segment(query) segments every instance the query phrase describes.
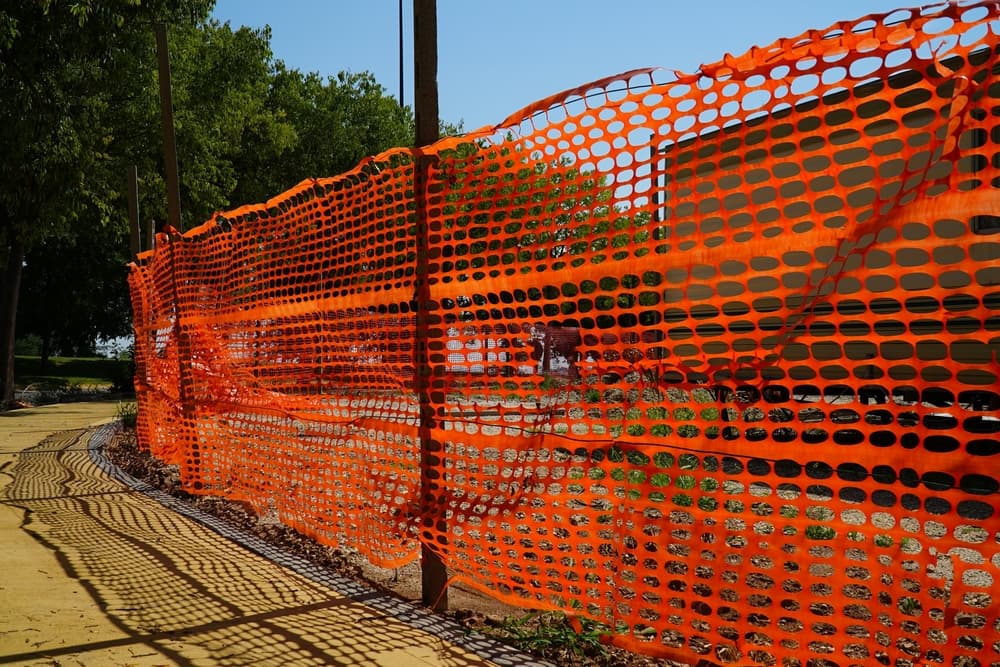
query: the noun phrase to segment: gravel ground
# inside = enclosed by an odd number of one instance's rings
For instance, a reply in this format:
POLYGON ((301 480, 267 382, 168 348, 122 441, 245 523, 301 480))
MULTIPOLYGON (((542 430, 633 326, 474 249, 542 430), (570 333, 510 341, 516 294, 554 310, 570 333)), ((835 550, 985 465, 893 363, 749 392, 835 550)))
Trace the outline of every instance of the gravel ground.
MULTIPOLYGON (((395 570, 384 570, 370 566, 364 559, 356 554, 322 545, 281 524, 261 519, 244 505, 215 497, 195 496, 181 490, 176 467, 165 465, 137 446, 134 431, 125 430, 118 433, 104 450, 109 461, 134 477, 162 490, 240 529, 288 552, 307 559, 316 565, 387 591, 409 600, 419 599, 420 571, 416 564, 395 570)), ((576 636, 560 614, 526 614, 523 610, 500 603, 458 585, 449 590, 450 610, 445 614, 465 627, 513 645, 519 649, 563 667, 688 667, 682 663, 639 655, 600 643, 595 635, 576 636)), ((713 663, 701 662, 698 667, 705 667, 713 663)))

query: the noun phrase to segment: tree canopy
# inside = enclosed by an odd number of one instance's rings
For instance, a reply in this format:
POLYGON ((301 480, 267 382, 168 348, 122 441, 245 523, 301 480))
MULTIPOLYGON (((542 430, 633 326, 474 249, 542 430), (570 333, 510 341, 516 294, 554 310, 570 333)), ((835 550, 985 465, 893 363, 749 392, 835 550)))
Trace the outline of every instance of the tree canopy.
POLYGON ((387 94, 370 73, 342 72, 330 78, 289 68, 271 53, 269 29, 234 28, 208 18, 214 0, 13 0, 0 9, 0 193, 0 270, 4 275, 0 299, 0 405, 12 401, 14 335, 38 335, 52 352, 83 349, 87 340, 122 335, 130 323, 124 267, 129 258, 125 170, 131 165, 138 167, 141 220, 166 220, 166 204, 154 28, 159 21, 168 25, 183 222, 192 227, 225 208, 266 200, 305 178, 334 175, 353 167, 362 157, 413 141, 413 113, 387 94))

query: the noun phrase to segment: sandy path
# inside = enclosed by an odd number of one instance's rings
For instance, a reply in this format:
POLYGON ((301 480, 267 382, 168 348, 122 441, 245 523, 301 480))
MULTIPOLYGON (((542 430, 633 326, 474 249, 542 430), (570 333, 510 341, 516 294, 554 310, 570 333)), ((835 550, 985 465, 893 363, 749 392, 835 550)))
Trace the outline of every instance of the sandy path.
POLYGON ((433 616, 348 581, 330 584, 295 572, 253 552, 113 479, 94 464, 87 450, 96 429, 86 427, 111 419, 117 410, 114 404, 69 404, 0 414, 0 635, 0 664, 51 665, 374 665, 391 666, 521 664, 524 657, 501 652, 491 662, 415 626, 433 629, 433 616))

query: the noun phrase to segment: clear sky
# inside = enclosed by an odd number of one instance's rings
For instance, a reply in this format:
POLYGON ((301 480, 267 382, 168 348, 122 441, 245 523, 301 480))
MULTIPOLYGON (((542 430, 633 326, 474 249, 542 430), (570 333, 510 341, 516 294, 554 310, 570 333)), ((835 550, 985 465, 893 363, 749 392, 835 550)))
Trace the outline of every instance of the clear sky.
MULTIPOLYGON (((795 36, 810 28, 824 28, 839 20, 849 20, 922 3, 893 0, 437 0, 440 118, 450 122, 463 121, 466 131, 495 124, 530 103, 581 84, 640 67, 656 66, 688 72, 696 71, 700 64, 719 60, 726 52, 740 54, 753 45, 767 45, 781 37, 795 36)), ((399 95, 398 0, 218 0, 213 16, 234 26, 271 27, 273 53, 291 67, 331 76, 342 70, 370 71, 392 96, 399 95)), ((404 102, 412 107, 412 0, 404 0, 404 102)))

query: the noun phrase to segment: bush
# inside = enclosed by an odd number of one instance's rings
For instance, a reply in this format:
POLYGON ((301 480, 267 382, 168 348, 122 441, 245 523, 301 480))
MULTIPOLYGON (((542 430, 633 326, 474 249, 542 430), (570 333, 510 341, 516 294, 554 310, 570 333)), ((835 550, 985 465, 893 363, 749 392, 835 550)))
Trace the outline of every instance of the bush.
POLYGON ((28 355, 37 356, 41 354, 41 338, 33 333, 20 337, 15 340, 15 355, 28 355))
POLYGON ((115 376, 112 380, 112 388, 114 392, 131 394, 135 392, 134 381, 136 369, 135 358, 135 347, 134 343, 123 353, 119 357, 120 362, 116 368, 115 376))

